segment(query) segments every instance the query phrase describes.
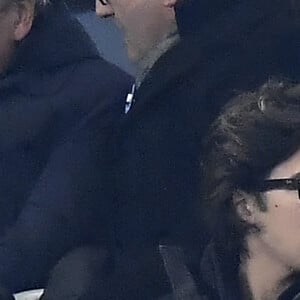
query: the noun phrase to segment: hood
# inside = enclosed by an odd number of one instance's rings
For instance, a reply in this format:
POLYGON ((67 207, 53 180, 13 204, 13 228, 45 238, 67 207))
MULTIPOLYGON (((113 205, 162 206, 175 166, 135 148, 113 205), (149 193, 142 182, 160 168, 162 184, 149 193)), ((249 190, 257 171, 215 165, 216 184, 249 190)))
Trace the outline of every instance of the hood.
POLYGON ((55 1, 50 5, 37 16, 35 20, 32 28, 28 36, 19 44, 13 61, 7 73, 14 73, 24 71, 48 71, 77 62, 87 59, 91 59, 99 57, 97 49, 81 25, 76 19, 72 17, 64 2, 59 1, 55 1))

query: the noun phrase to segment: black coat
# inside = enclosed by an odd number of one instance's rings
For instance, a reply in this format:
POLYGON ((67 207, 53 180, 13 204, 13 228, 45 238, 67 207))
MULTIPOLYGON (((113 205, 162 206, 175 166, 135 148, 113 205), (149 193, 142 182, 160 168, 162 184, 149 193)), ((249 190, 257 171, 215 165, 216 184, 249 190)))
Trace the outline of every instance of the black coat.
MULTIPOLYGON (((0 187, 0 282, 13 291, 34 287, 61 255, 82 238, 79 234, 76 225, 70 230, 72 222, 76 222, 70 203, 74 194, 79 195, 80 185, 88 178, 80 167, 89 165, 85 156, 85 144, 87 136, 81 136, 80 148, 73 152, 70 142, 65 142, 73 127, 79 126, 87 116, 97 111, 101 126, 110 129, 115 121, 120 118, 122 101, 130 84, 130 78, 123 72, 100 58, 94 45, 79 23, 71 17, 64 5, 57 1, 37 17, 30 33, 18 47, 14 61, 8 71, 0 78, 0 170, 1 174, 0 187), (76 176, 76 185, 72 180, 76 176)), ((98 141, 105 144, 105 138, 99 134, 98 141)))
POLYGON ((188 258, 193 262, 190 266, 193 271, 199 262, 203 246, 206 242, 207 237, 200 221, 198 206, 200 200, 199 189, 200 181, 199 162, 201 158, 201 143, 209 125, 216 116, 224 103, 239 91, 255 88, 262 84, 272 75, 287 75, 299 78, 300 69, 294 67, 294 62, 299 60, 299 43, 297 37, 289 42, 291 57, 286 55, 288 34, 272 44, 265 43, 265 39, 260 36, 259 42, 255 40, 234 41, 230 44, 216 42, 208 44, 184 41, 180 43, 159 59, 135 94, 133 107, 123 119, 121 124, 116 172, 117 182, 117 194, 115 200, 115 232, 116 252, 120 259, 119 263, 120 281, 129 286, 135 285, 135 289, 122 290, 123 299, 153 299, 167 290, 169 285, 157 248, 160 242, 180 245, 191 254, 188 258))

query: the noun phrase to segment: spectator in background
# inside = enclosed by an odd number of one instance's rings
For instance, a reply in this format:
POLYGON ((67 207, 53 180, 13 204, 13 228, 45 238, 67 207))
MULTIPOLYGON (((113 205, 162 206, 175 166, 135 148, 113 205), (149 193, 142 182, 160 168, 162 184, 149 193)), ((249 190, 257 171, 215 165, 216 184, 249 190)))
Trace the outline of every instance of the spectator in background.
MULTIPOLYGON (((72 191, 76 189, 63 175, 72 168, 76 168, 76 164, 81 158, 79 154, 72 166, 67 165, 67 161, 63 161, 54 168, 51 160, 58 147, 64 143, 73 128, 79 125, 85 117, 97 108, 107 129, 113 127, 113 120, 121 116, 121 102, 129 83, 129 76, 100 58, 94 45, 77 21, 71 17, 63 2, 58 0, 0 0, 0 139, 0 168, 1 172, 0 189, 0 283, 12 292, 37 286, 46 275, 47 271, 74 242, 79 240, 78 231, 70 232, 64 218, 59 215, 64 203, 68 203, 72 191)), ((75 214, 69 207, 68 215, 72 221, 75 214)), ((72 149, 69 149, 69 157, 72 157, 72 149)), ((81 176, 74 171, 73 176, 81 176)))
POLYGON ((258 91, 244 94, 229 102, 213 125, 206 140, 202 171, 203 197, 199 200, 201 204, 201 213, 212 233, 213 240, 206 249, 202 264, 204 277, 207 281, 210 288, 206 290, 207 299, 230 299, 234 300, 247 299, 299 299, 300 287, 299 281, 300 261, 299 253, 300 249, 300 182, 299 178, 300 162, 300 100, 299 85, 277 81, 270 81, 258 91))

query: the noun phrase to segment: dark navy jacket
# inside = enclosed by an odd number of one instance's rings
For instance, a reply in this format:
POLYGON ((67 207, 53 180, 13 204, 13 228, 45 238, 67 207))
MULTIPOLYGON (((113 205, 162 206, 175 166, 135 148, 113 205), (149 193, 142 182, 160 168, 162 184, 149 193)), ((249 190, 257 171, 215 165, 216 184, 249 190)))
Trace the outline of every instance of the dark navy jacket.
POLYGON ((72 156, 72 149, 67 144, 67 138, 74 127, 78 127, 83 120, 94 111, 98 111, 98 115, 102 120, 102 127, 112 128, 115 121, 120 118, 122 105, 129 83, 130 78, 116 67, 100 58, 94 45, 81 26, 70 14, 61 1, 54 1, 52 5, 37 16, 30 34, 19 44, 14 60, 9 69, 0 79, 0 253, 0 283, 13 291, 34 287, 61 255, 75 243, 76 227, 70 231, 70 222, 75 221, 74 213, 68 207, 70 199, 80 188, 79 182, 83 183, 87 178, 76 164, 85 159, 84 150, 84 136, 79 150, 72 156), (71 179, 76 176, 79 183, 75 186, 71 179), (60 154, 67 151, 71 152, 66 156, 60 154))

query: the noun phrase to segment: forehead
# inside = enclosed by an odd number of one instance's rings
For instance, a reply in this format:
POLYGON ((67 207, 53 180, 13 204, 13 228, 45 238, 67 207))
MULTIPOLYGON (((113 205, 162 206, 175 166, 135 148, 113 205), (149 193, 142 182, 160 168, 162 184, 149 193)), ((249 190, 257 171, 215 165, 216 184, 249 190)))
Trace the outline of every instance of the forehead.
POLYGON ((286 160, 284 161, 274 168, 270 175, 270 178, 274 179, 283 178, 287 178, 291 177, 300 172, 300 149, 299 147, 298 151, 291 156, 286 160))

